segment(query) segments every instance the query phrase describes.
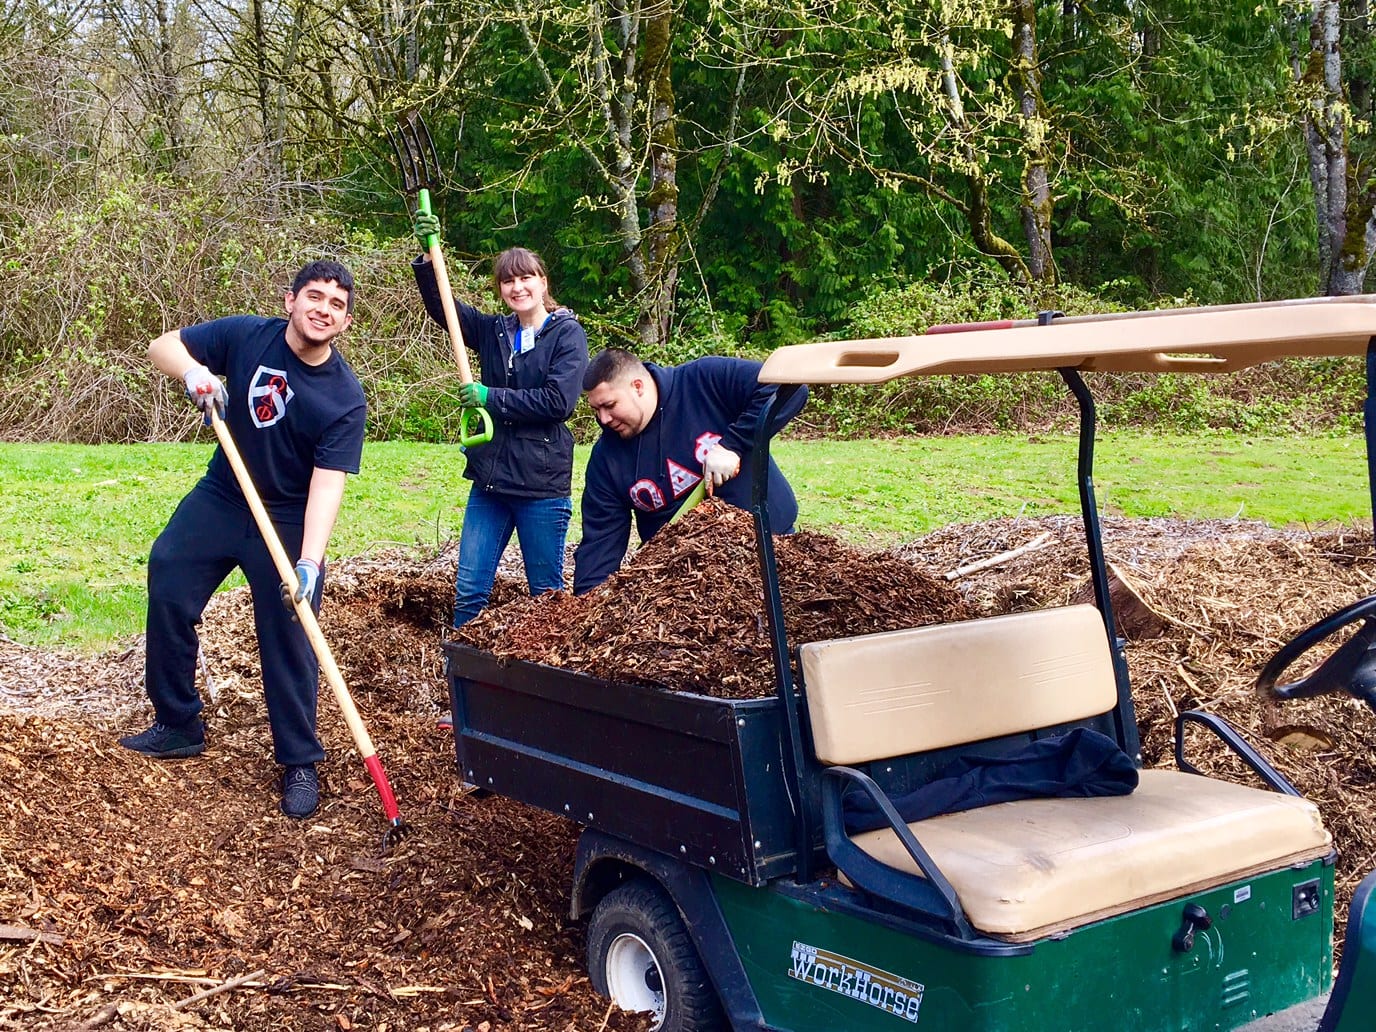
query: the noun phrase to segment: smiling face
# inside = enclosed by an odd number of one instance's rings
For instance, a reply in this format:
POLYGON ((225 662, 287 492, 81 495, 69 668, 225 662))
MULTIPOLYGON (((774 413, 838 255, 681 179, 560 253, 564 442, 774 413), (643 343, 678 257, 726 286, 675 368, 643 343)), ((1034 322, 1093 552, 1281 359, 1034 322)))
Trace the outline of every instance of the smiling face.
POLYGON ((294 293, 288 293, 283 303, 288 319, 287 340, 295 352, 304 359, 329 347, 333 340, 351 324, 353 318, 349 312, 350 292, 334 281, 311 280, 294 293))
POLYGON ((548 284, 546 278, 538 273, 529 272, 516 274, 500 281, 499 288, 502 300, 521 321, 524 326, 537 325, 543 322, 548 313, 545 302, 548 292, 548 284))
POLYGON ((642 375, 628 375, 617 380, 597 384, 587 394, 588 403, 601 426, 614 432, 624 439, 633 438, 642 432, 654 414, 657 406, 657 388, 647 373, 642 375))

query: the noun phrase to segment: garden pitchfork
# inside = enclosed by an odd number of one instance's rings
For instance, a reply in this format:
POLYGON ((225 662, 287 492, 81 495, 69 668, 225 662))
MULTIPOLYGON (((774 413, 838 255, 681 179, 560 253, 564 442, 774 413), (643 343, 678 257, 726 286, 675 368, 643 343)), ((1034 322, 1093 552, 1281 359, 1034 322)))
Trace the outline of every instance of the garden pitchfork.
MULTIPOLYGON (((388 129, 387 135, 394 151, 406 194, 415 197, 418 213, 432 215, 430 189, 437 178, 438 158, 430 132, 420 115, 413 113, 401 119, 396 133, 388 129)), ((438 234, 431 234, 425 243, 436 280, 447 328, 462 382, 471 383, 473 379, 438 234)), ((460 445, 475 446, 491 441, 493 434, 492 418, 485 408, 463 408, 460 423, 460 445)))

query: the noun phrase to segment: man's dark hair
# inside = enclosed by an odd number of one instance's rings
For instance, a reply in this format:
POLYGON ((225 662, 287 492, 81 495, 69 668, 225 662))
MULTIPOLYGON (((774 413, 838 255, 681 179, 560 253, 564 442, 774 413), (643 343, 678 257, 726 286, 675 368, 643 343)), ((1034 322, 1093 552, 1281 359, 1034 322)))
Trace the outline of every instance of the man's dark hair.
POLYGON ((642 373, 646 370, 643 363, 634 353, 618 348, 607 348, 592 360, 583 379, 583 392, 589 392, 601 384, 619 380, 628 374, 642 373))
POLYGON ((294 278, 290 291, 294 295, 300 292, 308 283, 316 281, 335 283, 349 294, 345 311, 351 314, 354 306, 355 280, 349 269, 341 263, 331 260, 318 260, 310 263, 301 269, 294 278))

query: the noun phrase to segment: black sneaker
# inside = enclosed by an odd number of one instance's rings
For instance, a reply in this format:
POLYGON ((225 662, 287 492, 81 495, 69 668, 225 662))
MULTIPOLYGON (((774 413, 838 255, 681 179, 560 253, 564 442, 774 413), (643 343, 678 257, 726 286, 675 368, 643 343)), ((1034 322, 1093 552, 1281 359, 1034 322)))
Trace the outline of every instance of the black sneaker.
POLYGON ((204 725, 199 721, 182 728, 174 728, 155 721, 150 728, 139 734, 120 738, 118 743, 127 748, 153 758, 162 759, 187 758, 201 754, 205 751, 204 725))
POLYGON ((319 803, 319 785, 318 778, 314 765, 287 767, 283 775, 281 809, 286 815, 296 818, 305 818, 315 812, 319 803))

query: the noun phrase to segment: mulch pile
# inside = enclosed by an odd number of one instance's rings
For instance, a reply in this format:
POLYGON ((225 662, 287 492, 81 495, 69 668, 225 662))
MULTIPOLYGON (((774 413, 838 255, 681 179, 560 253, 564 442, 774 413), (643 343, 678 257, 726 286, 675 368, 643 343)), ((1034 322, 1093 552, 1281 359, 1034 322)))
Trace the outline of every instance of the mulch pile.
MULTIPOLYGON (((384 856, 379 801, 324 686, 319 721, 328 753, 322 811, 303 823, 281 816, 246 590, 216 596, 202 625, 209 748, 203 757, 171 763, 152 762, 117 747, 114 737, 147 725, 140 641, 95 657, 0 644, 0 1029, 462 1030, 643 1029, 643 1018, 611 1011, 584 976, 582 930, 566 917, 576 825, 503 799, 466 795, 454 770, 453 742, 433 724, 444 703, 440 642, 452 608, 453 548, 434 557, 396 551, 332 565, 321 621, 414 833, 384 856), (195 993, 250 974, 244 985, 178 1008, 195 993)), ((1108 556, 1159 619, 1150 636, 1131 636, 1128 649, 1147 764, 1170 764, 1173 714, 1191 706, 1226 716, 1322 809, 1339 845, 1339 920, 1357 880, 1376 862, 1376 835, 1366 814, 1376 788, 1376 718, 1345 695, 1278 705, 1258 698, 1251 685, 1266 660, 1299 629, 1373 591, 1376 568, 1369 531, 1280 532, 1246 521, 1105 521, 1108 556)), ((709 505, 659 535, 601 589, 577 600, 563 593, 527 600, 522 582, 504 577, 489 612, 465 630, 501 650, 554 661, 552 634, 592 673, 694 690, 766 695, 772 684, 752 531, 731 512, 709 505)), ((954 525, 889 553, 861 553, 814 533, 776 541, 793 642, 1069 602, 1087 579, 1078 518, 954 525), (1040 548, 950 581, 943 574, 1044 538, 1040 548)), ((1208 771, 1242 773, 1213 742, 1191 740, 1190 756, 1208 771)))
MULTIPOLYGON (((332 565, 321 622, 413 833, 384 856, 382 807, 327 688, 322 684, 319 725, 330 760, 322 766, 322 809, 304 823, 281 816, 247 588, 213 598, 201 627, 209 750, 195 759, 158 763, 118 747, 116 737, 148 725, 141 643, 94 658, 0 642, 0 1028, 53 1029, 393 1030, 643 1030, 645 1017, 612 1011, 585 979, 582 932, 566 916, 576 828, 566 820, 498 798, 467 797, 455 773, 452 737, 434 727, 446 697, 441 674, 441 629, 451 616, 455 553, 451 550, 427 560, 398 551, 332 565), (175 1005, 202 990, 262 970, 245 985, 177 1011, 175 1005)), ((505 580, 498 601, 518 590, 505 580)))
MULTIPOLYGON (((706 501, 637 550, 633 560, 596 589, 578 597, 560 593, 493 606, 458 631, 457 640, 497 655, 562 666, 604 678, 728 698, 757 698, 773 691, 772 655, 752 516, 720 501, 706 501)), ((968 618, 973 614, 958 591, 912 563, 848 547, 831 536, 803 532, 774 540, 788 636, 793 644, 968 618)))

